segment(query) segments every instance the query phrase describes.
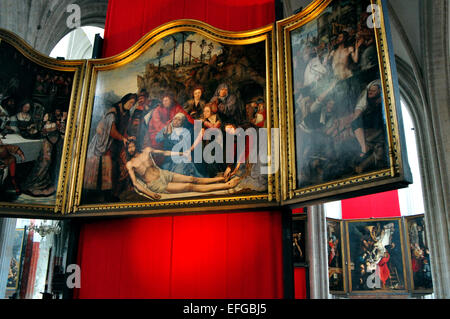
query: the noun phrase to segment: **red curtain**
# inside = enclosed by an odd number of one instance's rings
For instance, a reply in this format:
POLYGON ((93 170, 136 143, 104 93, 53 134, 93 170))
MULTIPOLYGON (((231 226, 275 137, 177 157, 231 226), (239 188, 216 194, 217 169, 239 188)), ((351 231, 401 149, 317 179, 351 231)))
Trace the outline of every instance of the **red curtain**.
MULTIPOLYGON (((220 213, 199 215, 134 218, 92 222, 83 225, 80 235, 78 262, 81 268, 81 288, 76 290, 75 298, 279 298, 283 297, 282 272, 282 229, 280 212, 258 211, 260 212, 220 213)), ((127 49, 148 32, 159 25, 177 19, 185 18, 201 20, 221 29, 234 31, 254 29, 275 22, 274 0, 110 0, 105 30, 104 56, 112 56, 127 49)))
POLYGON ((282 274, 281 219, 279 212, 247 212, 167 217, 130 218, 90 223, 83 225, 80 236, 78 264, 81 268, 81 288, 76 291, 76 298, 282 298, 282 274))
POLYGON ((400 217, 401 215, 398 194, 398 190, 390 191, 371 195, 358 197, 345 200, 342 200, 342 219, 346 220, 349 219, 381 218, 394 217, 400 217))
POLYGON ((306 282, 306 269, 301 267, 295 267, 294 269, 295 293, 295 299, 307 299, 306 282))
POLYGON ((273 23, 275 19, 275 7, 274 0, 127 0, 109 0, 107 17, 105 28, 104 57, 115 55, 125 50, 131 46, 147 33, 158 26, 176 19, 194 19, 202 21, 220 29, 232 31, 240 31, 253 29, 273 23))

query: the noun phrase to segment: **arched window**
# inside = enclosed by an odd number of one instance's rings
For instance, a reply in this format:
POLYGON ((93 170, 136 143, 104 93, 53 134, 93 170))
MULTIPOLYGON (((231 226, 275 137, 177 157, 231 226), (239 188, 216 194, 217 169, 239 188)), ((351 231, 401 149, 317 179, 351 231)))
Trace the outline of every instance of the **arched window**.
POLYGON ((406 188, 398 190, 400 209, 402 216, 408 216, 420 214, 424 214, 425 212, 422 187, 422 183, 420 174, 419 161, 417 146, 416 130, 408 107, 404 99, 401 99, 401 105, 405 138, 405 142, 407 150, 407 155, 409 164, 413 178, 413 183, 406 188))
MULTIPOLYGON (((419 161, 417 146, 416 131, 411 114, 405 100, 402 97, 400 100, 405 140, 404 142, 406 146, 408 162, 410 167, 413 178, 413 183, 408 186, 407 188, 399 189, 398 192, 399 201, 401 216, 408 216, 421 214, 425 213, 421 178, 420 174, 419 161)), ((342 214, 341 201, 336 201, 334 202, 326 203, 324 206, 327 218, 342 219, 342 214)))
MULTIPOLYGON (((324 207, 327 219, 327 224, 334 225, 337 220, 343 220, 347 227, 343 227, 346 231, 340 241, 345 240, 349 242, 345 245, 351 252, 351 247, 350 243, 355 239, 350 236, 350 228, 351 218, 362 225, 370 219, 370 221, 383 220, 383 218, 371 216, 378 207, 392 208, 389 206, 397 206, 388 213, 387 218, 400 218, 409 235, 411 235, 409 227, 426 214, 425 209, 421 175, 419 166, 418 139, 416 134, 416 130, 409 106, 404 98, 400 96, 400 104, 402 116, 402 124, 404 132, 404 143, 406 147, 406 154, 413 179, 413 183, 407 187, 386 193, 371 195, 359 198, 333 202, 324 204, 324 207), (380 201, 387 201, 388 207, 385 202, 381 205, 380 201), (415 216, 411 218, 403 219, 410 216, 415 216), (369 211, 373 208, 372 212, 369 211)), ((420 286, 425 282, 418 274, 422 274, 422 264, 419 273, 417 264, 412 264, 411 275, 413 279, 411 283, 412 293, 419 291, 424 294, 428 294, 426 298, 432 298, 430 284, 420 286)), ((421 251, 425 256, 429 256, 429 247, 426 238, 422 238, 421 247, 417 246, 417 251, 421 251)), ((408 254, 409 247, 407 242, 403 242, 402 246, 405 256, 405 267, 409 267, 408 254)), ((419 233, 424 235, 423 229, 420 223, 423 223, 423 219, 417 222, 417 229, 421 227, 419 233)), ((351 263, 355 259, 348 260, 350 254, 348 251, 344 254, 346 262, 351 263)), ((335 287, 342 287, 333 282, 333 286, 330 280, 330 290, 336 291, 335 287)), ((422 256, 415 257, 411 255, 411 259, 425 259, 429 260, 429 257, 418 258, 422 256)), ((329 266, 329 270, 332 274, 337 270, 329 266)), ((327 238, 334 233, 331 231, 327 236, 327 238)), ((428 267, 428 274, 432 270, 428 267)), ((407 270, 405 278, 409 276, 407 270)), ((411 248, 413 237, 411 237, 411 248)), ((336 290, 339 291, 344 288, 340 288, 336 290)), ((405 282, 403 287, 407 287, 405 282)), ((327 233, 329 230, 327 225, 327 233)))
POLYGON ((104 29, 98 27, 90 26, 83 26, 72 31, 63 37, 53 49, 50 54, 50 57, 56 58, 61 57, 65 58, 66 60, 81 59, 88 59, 92 58, 93 48, 94 47, 95 35, 98 34, 103 38, 104 33, 104 29))

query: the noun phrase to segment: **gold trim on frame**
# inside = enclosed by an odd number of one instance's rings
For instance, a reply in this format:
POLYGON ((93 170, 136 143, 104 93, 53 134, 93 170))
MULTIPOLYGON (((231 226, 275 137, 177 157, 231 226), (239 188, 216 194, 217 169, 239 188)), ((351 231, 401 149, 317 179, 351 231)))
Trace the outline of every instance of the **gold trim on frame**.
POLYGON ((34 217, 47 216, 53 213, 63 214, 67 212, 68 196, 68 189, 71 177, 69 173, 72 161, 72 156, 73 146, 72 141, 76 128, 76 115, 78 111, 81 98, 81 89, 86 64, 86 60, 57 60, 44 55, 37 51, 22 39, 10 31, 0 28, 0 41, 4 41, 11 45, 21 53, 27 59, 45 68, 57 71, 70 72, 74 73, 73 83, 68 111, 68 116, 62 155, 55 201, 55 205, 30 204, 3 202, 0 203, 0 214, 6 213, 11 215, 32 213, 34 217))
MULTIPOLYGON (((119 68, 133 61, 146 51, 154 43, 171 34, 190 31, 195 32, 222 44, 235 45, 245 45, 265 42, 266 64, 266 101, 269 157, 272 153, 271 128, 278 128, 278 111, 276 101, 276 70, 277 64, 275 60, 276 54, 275 48, 274 29, 273 24, 258 29, 241 32, 231 32, 218 29, 200 21, 186 19, 169 22, 153 30, 140 39, 135 45, 123 52, 112 57, 88 61, 84 89, 83 103, 86 107, 80 110, 78 125, 82 132, 76 143, 76 156, 73 163, 72 179, 68 196, 70 213, 80 213, 80 215, 95 213, 111 215, 118 214, 124 210, 136 210, 137 214, 150 214, 169 209, 185 209, 193 206, 198 207, 208 207, 212 209, 230 204, 237 209, 243 207, 247 208, 250 203, 254 208, 259 203, 264 203, 265 207, 270 207, 278 204, 280 200, 279 172, 268 175, 268 193, 234 196, 206 197, 198 197, 179 200, 154 201, 131 203, 116 203, 92 205, 81 205, 82 184, 85 168, 89 134, 93 109, 98 73, 107 70, 119 68)), ((268 162, 269 169, 273 164, 268 162)))
MULTIPOLYGON (((322 202, 331 197, 336 198, 340 195, 361 191, 372 188, 381 190, 383 186, 396 184, 406 185, 402 150, 401 149, 396 100, 394 93, 393 71, 389 55, 388 40, 383 9, 380 10, 381 26, 375 33, 380 74, 383 89, 384 105, 386 113, 386 118, 388 142, 389 168, 373 172, 357 175, 347 178, 301 188, 297 188, 296 155, 294 109, 292 78, 291 32, 316 19, 334 0, 315 0, 298 14, 277 22, 278 70, 278 85, 281 136, 281 199, 283 204, 304 203, 312 204, 322 202)), ((382 0, 370 0, 371 4, 376 4, 382 8, 382 0)))

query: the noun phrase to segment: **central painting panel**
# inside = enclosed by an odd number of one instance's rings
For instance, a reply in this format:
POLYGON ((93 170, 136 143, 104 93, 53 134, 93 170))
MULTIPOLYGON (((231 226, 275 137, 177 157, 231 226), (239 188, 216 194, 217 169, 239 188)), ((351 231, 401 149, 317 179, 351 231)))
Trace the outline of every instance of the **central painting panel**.
POLYGON ((119 59, 112 58, 113 63, 93 62, 93 82, 87 116, 88 121, 84 135, 88 134, 83 165, 82 181, 77 180, 82 190, 80 205, 153 202, 178 199, 210 197, 267 195, 269 190, 269 161, 271 133, 266 129, 271 128, 268 117, 272 92, 272 75, 267 54, 271 37, 259 34, 259 38, 232 39, 186 29, 182 31, 162 33, 145 49, 131 49, 125 64, 119 59))

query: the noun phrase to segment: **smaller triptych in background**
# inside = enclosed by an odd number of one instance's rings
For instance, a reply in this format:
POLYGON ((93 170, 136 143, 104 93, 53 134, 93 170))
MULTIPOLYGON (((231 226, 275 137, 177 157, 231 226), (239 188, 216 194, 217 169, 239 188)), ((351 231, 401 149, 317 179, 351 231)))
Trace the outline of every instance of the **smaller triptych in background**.
POLYGON ((353 295, 366 294, 392 295, 410 293, 416 295, 423 295, 433 293, 430 253, 427 240, 424 214, 407 217, 376 219, 342 220, 327 218, 327 241, 329 284, 329 293, 337 295, 344 293, 353 295))

